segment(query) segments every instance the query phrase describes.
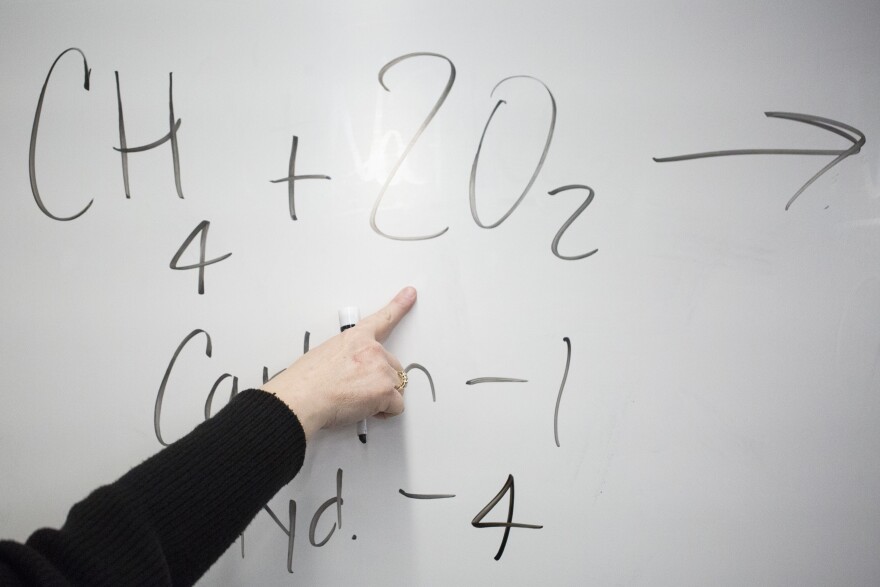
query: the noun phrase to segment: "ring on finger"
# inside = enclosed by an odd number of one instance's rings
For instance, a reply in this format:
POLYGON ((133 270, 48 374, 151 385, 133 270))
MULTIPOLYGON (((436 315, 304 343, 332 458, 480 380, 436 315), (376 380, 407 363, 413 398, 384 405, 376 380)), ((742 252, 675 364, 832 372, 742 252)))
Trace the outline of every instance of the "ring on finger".
POLYGON ((393 388, 401 393, 406 386, 408 382, 408 374, 404 371, 396 371, 399 379, 399 384, 393 388))

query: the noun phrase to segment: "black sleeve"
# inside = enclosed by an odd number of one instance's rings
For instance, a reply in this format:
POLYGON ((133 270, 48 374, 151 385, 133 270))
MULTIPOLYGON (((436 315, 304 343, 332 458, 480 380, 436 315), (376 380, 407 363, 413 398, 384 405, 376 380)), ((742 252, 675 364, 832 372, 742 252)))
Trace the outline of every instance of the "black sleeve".
POLYGON ((190 585, 196 582, 233 542, 260 510, 302 467, 306 444, 303 429, 296 417, 280 399, 259 390, 242 391, 216 415, 179 440, 124 475, 116 482, 98 489, 71 509, 61 530, 40 529, 24 545, 9 541, 0 541, 0 586, 34 585, 150 585, 190 585))

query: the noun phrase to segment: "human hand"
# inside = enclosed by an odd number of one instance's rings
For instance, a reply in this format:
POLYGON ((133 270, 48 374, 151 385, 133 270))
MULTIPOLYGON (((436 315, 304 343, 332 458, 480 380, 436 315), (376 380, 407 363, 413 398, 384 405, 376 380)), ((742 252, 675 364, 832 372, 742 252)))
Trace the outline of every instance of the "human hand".
POLYGON ((362 320, 355 326, 333 337, 305 354, 284 371, 262 386, 262 390, 273 394, 286 403, 296 415, 303 427, 307 440, 320 428, 354 423, 373 415, 384 417, 399 415, 404 409, 402 391, 394 388, 401 383, 397 372, 403 370, 399 361, 383 347, 382 343, 414 305, 417 296, 415 288, 407 287, 400 291, 387 306, 362 320))

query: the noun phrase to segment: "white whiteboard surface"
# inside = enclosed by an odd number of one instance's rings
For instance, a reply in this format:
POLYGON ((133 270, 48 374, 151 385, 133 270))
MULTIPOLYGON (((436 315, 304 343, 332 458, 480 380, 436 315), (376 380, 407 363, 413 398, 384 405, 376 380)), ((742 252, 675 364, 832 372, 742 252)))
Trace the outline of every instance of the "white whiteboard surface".
MULTIPOLYGON (((324 432, 309 450, 302 472, 269 503, 285 524, 289 499, 298 502, 292 576, 287 569, 288 536, 263 512, 245 532, 245 558, 238 541, 205 576, 203 585, 750 585, 863 585, 880 583, 880 158, 880 5, 876 2, 446 2, 4 2, 0 8, 0 177, 3 189, 0 223, 0 365, 0 532, 22 541, 38 526, 60 526, 71 504, 160 449, 152 421, 158 389, 176 347, 196 328, 211 335, 212 357, 201 334, 184 346, 169 378, 160 421, 169 442, 199 423, 210 386, 225 372, 238 377, 240 390, 257 385, 301 354, 306 330, 313 346, 337 332, 336 309, 352 303, 370 313, 407 283, 419 288, 419 302, 388 344, 404 363, 424 364, 434 378, 436 402, 423 374, 411 370, 404 417, 372 424, 366 447, 349 428, 324 432), (786 204, 834 155, 733 155, 663 163, 652 158, 740 149, 848 150, 856 143, 830 129, 769 115, 769 111, 821 117, 863 133, 867 140, 786 204), (169 76, 171 72, 182 199, 177 196, 170 143, 128 157, 130 199, 124 194, 115 71, 118 75, 128 147, 146 145, 169 134, 169 76), (516 480, 514 522, 543 525, 541 529, 513 528, 497 562, 503 528, 475 528, 471 523, 511 476, 516 480), (197 293, 198 270, 170 270, 171 258, 201 221, 210 221, 206 258, 233 255, 204 269, 204 295, 197 293), (548 89, 555 100, 557 120, 543 166, 521 204, 496 229, 479 228, 469 206, 469 178, 484 126, 501 98, 482 145, 474 186, 479 217, 492 224, 515 203, 540 160, 553 113, 548 89), (343 527, 320 549, 308 544, 311 515, 335 490, 337 469, 343 469, 343 527), (29 177, 29 147, 38 99, 53 60, 70 47, 80 48, 92 71, 86 92, 81 54, 65 53, 48 81, 35 147, 34 167, 43 204, 56 217, 89 210, 70 222, 53 220, 36 205, 29 177), (443 235, 415 242, 387 239, 370 228, 371 209, 400 156, 449 82, 452 62, 456 74, 447 97, 394 176, 377 210, 376 225, 390 235, 443 235), (583 188, 547 194, 572 183, 591 187, 596 196, 558 240, 560 255, 596 254, 565 261, 550 251, 555 235, 588 195, 583 188), (287 177, 293 135, 299 138, 295 174, 332 177, 295 181, 296 222, 289 214, 287 177), (554 414, 567 357, 566 336, 572 351, 554 438, 554 414), (441 500, 408 500, 398 492, 456 494, 441 500), (465 384, 471 378, 516 377, 528 382, 465 384), (440 54, 405 58, 377 79, 385 63, 417 51, 440 54)), ((198 262, 198 236, 180 257, 181 266, 198 262)), ((483 520, 505 522, 509 494, 483 520)), ((319 540, 336 521, 331 509, 318 521, 319 540)), ((214 403, 226 401, 231 380, 224 380, 214 403)))

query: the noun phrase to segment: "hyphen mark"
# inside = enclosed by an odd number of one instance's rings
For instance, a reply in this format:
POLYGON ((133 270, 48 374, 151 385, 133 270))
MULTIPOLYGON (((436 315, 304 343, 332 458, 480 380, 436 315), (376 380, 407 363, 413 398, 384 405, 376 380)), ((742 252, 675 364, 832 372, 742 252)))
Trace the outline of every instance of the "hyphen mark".
POLYGON ((500 377, 480 377, 472 379, 466 381, 466 385, 473 385, 477 384, 498 382, 509 383, 524 383, 529 381, 524 379, 500 377))
POLYGON ((476 178, 478 163, 486 134, 495 114, 502 104, 506 104, 505 100, 498 100, 490 115, 484 128, 473 160, 469 182, 469 198, 471 214, 476 224, 481 227, 489 229, 497 227, 510 216, 523 200, 531 188, 541 170, 547 156, 554 132, 557 114, 557 107, 555 99, 549 88, 540 80, 531 76, 522 75, 503 78, 493 89, 489 97, 494 96, 496 90, 505 82, 512 79, 528 79, 533 80, 542 85, 549 95, 552 109, 550 122, 544 146, 539 160, 526 186, 518 198, 505 214, 494 223, 486 225, 480 219, 476 207, 476 178))
POLYGON ((31 188, 36 204, 45 215, 57 221, 68 221, 76 219, 87 211, 93 203, 93 198, 80 212, 68 217, 56 216, 47 209, 43 202, 38 188, 36 174, 36 144, 38 131, 46 89, 55 66, 66 53, 74 51, 80 54, 83 60, 84 70, 84 89, 89 92, 90 86, 90 71, 84 54, 79 48, 69 48, 58 55, 51 66, 42 87, 34 117, 29 146, 29 175, 31 188))
POLYGON ((270 180, 271 183, 277 183, 288 182, 288 189, 289 211, 292 220, 296 222, 297 218, 295 208, 295 181, 307 179, 318 179, 331 180, 330 176, 317 174, 309 175, 295 175, 295 169, 298 146, 298 137, 294 134, 293 136, 287 177, 275 180, 270 180))
POLYGON ((411 493, 407 492, 402 489, 399 489, 399 493, 405 497, 412 499, 428 500, 437 499, 443 499, 454 498, 456 494, 421 494, 411 493))
POLYGON ((411 363, 404 369, 407 374, 413 369, 419 370, 425 374, 428 380, 430 387, 432 395, 432 401, 436 403, 436 397, 435 388, 432 376, 426 368, 420 364, 416 363, 411 363))
POLYGON ((151 143, 138 147, 128 147, 127 143, 118 71, 115 71, 118 112, 118 123, 120 143, 120 148, 113 147, 116 151, 121 153, 121 158, 125 193, 126 198, 130 198, 128 159, 128 154, 150 150, 170 141, 175 185, 178 196, 183 199, 177 132, 181 124, 181 119, 175 119, 173 99, 173 73, 169 72, 169 132, 161 138, 151 143))
POLYGON ((170 268, 174 270, 182 270, 199 269, 198 284, 198 292, 200 295, 204 294, 204 268, 209 265, 225 260, 231 256, 231 252, 214 259, 206 261, 206 244, 208 232, 210 225, 210 221, 204 220, 198 224, 194 230, 189 234, 183 243, 174 255, 170 263, 170 268), (183 266, 178 266, 177 263, 185 250, 199 232, 201 232, 200 245, 199 262, 194 264, 183 266))
POLYGON ((433 239, 447 232, 448 226, 436 233, 424 236, 396 236, 385 233, 378 228, 376 220, 377 213, 382 199, 395 176, 413 147, 439 110, 450 92, 456 78, 456 69, 451 60, 441 54, 426 52, 416 52, 403 55, 392 60, 381 68, 378 75, 379 82, 383 89, 390 92, 384 80, 385 74, 393 67, 404 60, 416 57, 436 57, 444 60, 450 65, 450 72, 444 89, 426 117, 395 164, 382 187, 373 205, 370 218, 370 225, 374 232, 389 239, 403 241, 412 241, 433 239))
POLYGON ((570 217, 566 220, 553 239, 551 246, 551 250, 554 255, 563 260, 576 260, 586 258, 598 252, 598 248, 587 253, 571 256, 561 255, 558 251, 558 244, 563 234, 568 228, 589 205, 593 201, 595 193, 593 189, 585 185, 573 184, 557 188, 548 192, 549 195, 553 196, 561 192, 574 189, 583 189, 588 190, 588 195, 585 200, 570 217))
POLYGON ((567 349, 567 353, 565 367, 563 377, 559 389, 556 402, 554 414, 554 438, 557 447, 560 447, 558 432, 558 423, 559 409, 562 395, 569 371, 571 355, 571 343, 569 337, 564 337, 563 340, 565 342, 567 349))
POLYGON ((787 211, 795 200, 814 182, 826 172, 843 160, 851 155, 859 153, 866 140, 864 133, 847 124, 827 118, 812 115, 782 112, 764 112, 767 117, 791 120, 811 125, 836 134, 851 142, 852 146, 847 149, 837 150, 807 149, 744 149, 703 152, 670 157, 652 158, 657 162, 666 162, 683 161, 702 158, 742 155, 819 155, 836 156, 833 160, 815 174, 790 198, 785 207, 787 211), (858 136, 858 139, 845 131, 849 131, 858 136))
POLYGON ((512 475, 509 475, 504 485, 497 495, 476 515, 472 521, 472 526, 479 528, 501 527, 505 528, 502 541, 499 550, 493 559, 500 560, 505 548, 511 528, 540 529, 544 527, 540 525, 517 523, 512 522, 514 507, 514 479, 512 475), (506 522, 482 522, 483 518, 493 509, 508 491, 510 492, 508 514, 506 522))

